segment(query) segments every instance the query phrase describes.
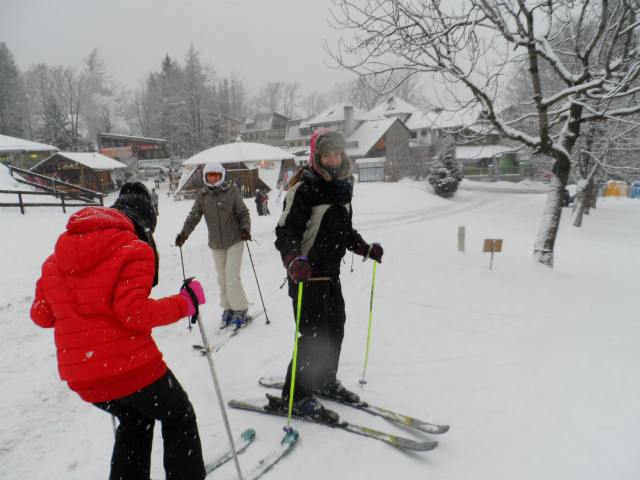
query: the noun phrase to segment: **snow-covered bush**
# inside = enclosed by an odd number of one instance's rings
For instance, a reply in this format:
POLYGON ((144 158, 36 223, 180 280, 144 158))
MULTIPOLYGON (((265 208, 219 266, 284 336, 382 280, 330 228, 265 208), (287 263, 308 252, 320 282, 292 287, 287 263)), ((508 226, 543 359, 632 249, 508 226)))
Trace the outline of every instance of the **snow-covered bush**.
POLYGON ((449 198, 453 196, 457 190, 460 183, 464 177, 462 167, 456 160, 456 147, 452 138, 448 135, 444 140, 435 159, 432 163, 428 177, 429 182, 433 188, 435 194, 443 198, 449 198))

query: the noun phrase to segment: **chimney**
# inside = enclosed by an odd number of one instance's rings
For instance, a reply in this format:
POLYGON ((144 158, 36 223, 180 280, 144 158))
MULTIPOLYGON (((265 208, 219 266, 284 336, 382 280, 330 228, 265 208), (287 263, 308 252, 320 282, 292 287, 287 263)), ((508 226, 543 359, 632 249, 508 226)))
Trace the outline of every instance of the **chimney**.
POLYGON ((344 105, 344 135, 345 139, 349 137, 353 132, 354 130, 353 107, 349 105, 344 105))

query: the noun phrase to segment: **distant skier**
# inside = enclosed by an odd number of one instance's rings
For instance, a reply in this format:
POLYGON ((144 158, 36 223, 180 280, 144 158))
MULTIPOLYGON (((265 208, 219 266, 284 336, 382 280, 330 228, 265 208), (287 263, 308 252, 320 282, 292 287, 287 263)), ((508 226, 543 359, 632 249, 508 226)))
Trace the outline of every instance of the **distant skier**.
POLYGON ((209 246, 212 250, 220 292, 220 302, 223 312, 220 327, 224 328, 231 324, 240 325, 249 321, 248 308, 248 301, 241 281, 240 272, 245 242, 251 239, 250 231, 251 227, 250 214, 238 189, 225 181, 225 170, 219 162, 211 162, 204 166, 203 173, 204 187, 196 193, 195 200, 180 233, 176 236, 175 245, 182 246, 204 216, 208 231, 209 246))
MULTIPOLYGON (((149 479, 155 420, 161 421, 164 443, 164 465, 167 479, 205 479, 205 470, 195 412, 186 393, 168 367, 151 335, 152 328, 171 324, 195 312, 194 303, 187 291, 157 300, 148 297, 158 281, 158 257, 152 235, 157 221, 149 192, 142 183, 125 183, 112 208, 86 207, 70 216, 66 231, 58 239, 54 252, 43 265, 42 276, 37 282, 31 317, 36 324, 44 328, 54 328, 60 377, 83 399, 119 419, 111 462, 110 479, 149 479)), ((206 302, 201 285, 194 280, 191 285, 200 305, 206 302)))
POLYGON ((262 197, 262 209, 263 215, 270 215, 270 211, 268 205, 269 197, 266 192, 265 192, 262 197))
POLYGON ((157 215, 159 216, 159 210, 158 208, 159 198, 156 192, 155 188, 153 188, 151 193, 151 197, 152 203, 155 209, 157 215))
MULTIPOLYGON (((310 165, 296 175, 284 201, 283 211, 276 228, 276 247, 280 253, 288 272, 289 294, 293 301, 294 319, 296 314, 298 294, 298 282, 307 282, 312 276, 328 279, 304 283, 293 410, 297 414, 330 421, 337 419, 327 410, 312 396, 317 393, 354 402, 360 400, 356 394, 347 390, 336 377, 343 338, 346 316, 339 275, 341 261, 347 249, 380 263, 384 249, 378 244, 368 245, 352 225, 351 186, 348 180, 352 168, 351 163, 345 152, 345 141, 340 133, 323 130, 312 135, 310 165)), ((283 405, 270 405, 275 408, 288 406, 293 366, 290 362, 282 394, 283 405)))
POLYGON ((263 196, 262 192, 258 189, 256 189, 255 194, 255 200, 257 212, 260 217, 264 214, 263 207, 263 196))

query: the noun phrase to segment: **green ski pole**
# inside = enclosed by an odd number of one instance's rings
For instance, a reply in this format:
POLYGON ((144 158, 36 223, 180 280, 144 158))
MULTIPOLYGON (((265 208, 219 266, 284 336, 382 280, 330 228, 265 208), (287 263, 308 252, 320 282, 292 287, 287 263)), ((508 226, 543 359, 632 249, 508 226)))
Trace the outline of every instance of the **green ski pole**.
POLYGON ((362 378, 359 382, 362 386, 366 384, 365 375, 367 366, 369 350, 370 339, 372 323, 372 310, 374 294, 375 279, 377 262, 375 260, 373 263, 373 275, 371 291, 370 304, 370 309, 369 324, 367 340, 365 360, 362 378))
POLYGON ((289 400, 287 425, 283 430, 288 433, 292 431, 290 424, 294 394, 297 362, 298 340, 299 326, 301 314, 301 310, 303 289, 303 283, 300 281, 298 289, 298 295, 297 312, 295 336, 293 359, 292 360, 292 374, 289 400))

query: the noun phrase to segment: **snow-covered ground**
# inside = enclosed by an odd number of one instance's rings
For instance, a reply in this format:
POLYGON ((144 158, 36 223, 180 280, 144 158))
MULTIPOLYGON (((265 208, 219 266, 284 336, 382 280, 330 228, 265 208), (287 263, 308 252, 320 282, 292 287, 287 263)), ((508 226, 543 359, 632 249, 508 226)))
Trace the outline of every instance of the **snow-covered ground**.
MULTIPOLYGON (((428 453, 405 452, 373 440, 320 426, 293 421, 301 436, 297 449, 264 478, 332 479, 529 480, 640 479, 640 331, 638 291, 640 200, 604 197, 579 230, 570 225, 569 210, 565 209, 557 242, 554 270, 535 263, 532 252, 545 201, 545 194, 460 190, 452 200, 442 200, 428 191, 426 182, 355 184, 354 224, 369 242, 378 241, 386 248, 383 263, 377 268, 371 340, 365 387, 357 385, 363 373, 373 264, 347 254, 342 275, 348 317, 339 378, 369 402, 434 422, 451 424, 451 431, 439 437, 440 447, 428 453), (503 252, 495 255, 492 271, 482 247, 484 238, 504 238, 503 252), (458 226, 466 226, 466 252, 457 251, 458 226)), ((29 208, 23 217, 16 208, 0 208, 1 275, 0 328, 0 478, 5 479, 107 479, 113 438, 110 417, 81 400, 58 379, 52 331, 37 328, 28 317, 39 270, 69 218, 58 207, 29 208)), ((266 326, 264 315, 213 356, 225 399, 262 399, 267 391, 256 383, 260 376, 282 376, 292 353, 294 329, 290 300, 281 286, 285 273, 272 242, 280 208, 273 193, 270 202, 271 216, 257 217, 252 199, 247 199, 253 223, 251 251, 271 324, 266 326)), ((188 332, 186 319, 173 325, 153 331, 167 362, 189 394, 197 412, 206 457, 210 459, 228 444, 207 361, 191 347, 201 341, 198 329, 188 332)), ((168 185, 161 184, 160 217, 155 237, 160 253, 160 283, 153 292, 156 298, 177 292, 183 277, 179 249, 171 246, 193 202, 175 202, 165 195, 168 185)), ((183 247, 185 272, 203 282, 209 300, 201 309, 211 343, 216 342, 219 313, 213 264, 202 223, 183 247)), ((284 419, 227 409, 233 431, 239 432, 250 426, 257 430, 256 443, 239 459, 245 471, 283 437, 284 419)), ((437 438, 402 428, 361 412, 338 406, 342 419, 416 439, 437 438)), ((255 305, 261 304, 249 257, 245 256, 242 279, 255 305)), ((163 479, 160 428, 156 429, 152 472, 155 479, 163 479)), ((212 478, 235 479, 232 461, 212 478)))

